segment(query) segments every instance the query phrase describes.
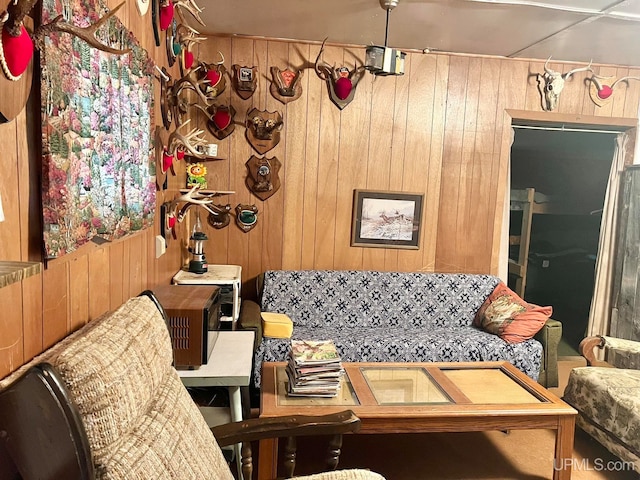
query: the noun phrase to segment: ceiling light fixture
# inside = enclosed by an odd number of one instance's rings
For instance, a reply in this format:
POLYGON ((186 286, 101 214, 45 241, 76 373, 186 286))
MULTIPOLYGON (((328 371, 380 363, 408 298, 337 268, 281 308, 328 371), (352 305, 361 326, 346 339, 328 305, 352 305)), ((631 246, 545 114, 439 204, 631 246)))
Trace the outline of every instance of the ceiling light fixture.
POLYGON ((389 20, 390 11, 398 5, 398 0, 380 0, 380 5, 386 12, 386 21, 384 46, 371 45, 366 48, 365 61, 365 68, 375 75, 387 76, 388 75, 404 75, 404 62, 406 54, 404 52, 387 47, 389 20))

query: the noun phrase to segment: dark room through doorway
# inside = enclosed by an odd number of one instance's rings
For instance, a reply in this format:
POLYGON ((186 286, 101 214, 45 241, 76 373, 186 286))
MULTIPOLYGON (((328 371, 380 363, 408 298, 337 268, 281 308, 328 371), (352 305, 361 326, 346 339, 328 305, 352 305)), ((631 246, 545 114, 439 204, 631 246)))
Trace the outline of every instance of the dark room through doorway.
POLYGON ((578 355, 577 348, 586 331, 594 285, 595 263, 598 250, 599 234, 605 195, 615 148, 616 132, 589 128, 579 129, 560 127, 538 127, 514 125, 514 141, 511 148, 510 183, 511 192, 509 234, 509 287, 515 289, 517 276, 512 273, 520 251, 524 244, 522 236, 523 211, 520 204, 512 200, 530 194, 533 200, 528 242, 528 250, 523 297, 530 303, 553 306, 553 318, 563 323, 563 338, 559 351, 560 356, 578 355))

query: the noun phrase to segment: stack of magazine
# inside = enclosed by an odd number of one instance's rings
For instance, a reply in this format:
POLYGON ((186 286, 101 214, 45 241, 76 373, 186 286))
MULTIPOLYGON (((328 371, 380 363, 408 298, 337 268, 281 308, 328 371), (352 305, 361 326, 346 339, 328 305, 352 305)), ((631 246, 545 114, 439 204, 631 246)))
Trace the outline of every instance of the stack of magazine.
POLYGON ((326 397, 336 397, 340 388, 340 380, 344 372, 339 354, 333 340, 291 340, 291 350, 286 370, 288 377, 287 393, 291 396, 326 397))

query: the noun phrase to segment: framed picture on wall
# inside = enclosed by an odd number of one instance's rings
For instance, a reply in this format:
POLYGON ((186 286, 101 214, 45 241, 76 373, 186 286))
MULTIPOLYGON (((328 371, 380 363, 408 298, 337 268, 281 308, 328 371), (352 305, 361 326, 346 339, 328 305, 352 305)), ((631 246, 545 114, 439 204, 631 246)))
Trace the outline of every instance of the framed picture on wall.
POLYGON ((354 190, 351 246, 414 249, 419 249, 419 245, 423 204, 423 194, 414 193, 362 190, 354 190))

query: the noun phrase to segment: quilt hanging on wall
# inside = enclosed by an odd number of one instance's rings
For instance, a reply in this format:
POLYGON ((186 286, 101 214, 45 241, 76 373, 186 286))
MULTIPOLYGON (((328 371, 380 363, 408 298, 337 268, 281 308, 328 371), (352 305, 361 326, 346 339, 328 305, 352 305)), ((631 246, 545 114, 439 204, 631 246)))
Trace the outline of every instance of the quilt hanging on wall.
MULTIPOLYGON (((113 240, 152 225, 155 211, 155 168, 151 130, 153 106, 153 65, 147 53, 117 18, 112 17, 98 30, 96 37, 103 43, 119 49, 129 48, 132 52, 122 55, 112 54, 95 49, 81 39, 66 33, 54 33, 46 37, 41 54, 42 78, 41 98, 42 112, 43 162, 42 192, 45 254, 47 258, 59 257, 92 240, 113 240)), ((61 13, 67 22, 83 28, 96 22, 109 11, 99 0, 42 0, 42 23, 48 23, 61 13)))

